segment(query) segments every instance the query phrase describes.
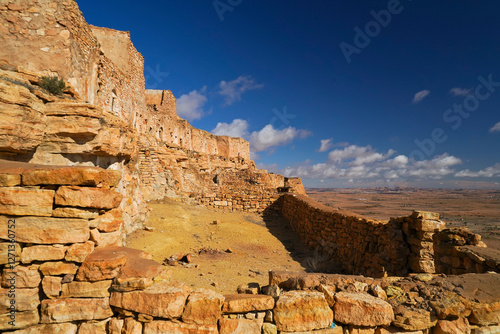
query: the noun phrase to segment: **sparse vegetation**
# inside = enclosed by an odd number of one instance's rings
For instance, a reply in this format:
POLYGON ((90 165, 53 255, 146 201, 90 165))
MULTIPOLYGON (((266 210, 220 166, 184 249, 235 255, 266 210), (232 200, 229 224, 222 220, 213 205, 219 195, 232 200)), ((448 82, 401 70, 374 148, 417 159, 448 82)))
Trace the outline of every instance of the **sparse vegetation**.
POLYGON ((39 81, 38 83, 40 87, 48 92, 53 95, 61 95, 66 87, 63 79, 60 78, 56 76, 43 76, 39 81))

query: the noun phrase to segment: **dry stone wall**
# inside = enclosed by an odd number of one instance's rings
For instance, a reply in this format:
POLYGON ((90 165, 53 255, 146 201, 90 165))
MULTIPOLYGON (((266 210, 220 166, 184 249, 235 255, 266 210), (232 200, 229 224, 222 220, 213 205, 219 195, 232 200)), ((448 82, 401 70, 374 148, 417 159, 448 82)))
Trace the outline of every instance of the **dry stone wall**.
POLYGON ((275 204, 307 246, 326 256, 318 256, 317 265, 325 270, 378 277, 389 275, 403 276, 409 272, 420 273, 443 273, 447 274, 480 273, 491 271, 500 272, 500 251, 488 249, 479 236, 465 229, 445 229, 445 223, 439 219, 439 214, 430 212, 416 211, 407 217, 393 218, 386 222, 371 220, 359 215, 325 206, 305 196, 299 195, 285 195, 275 204))

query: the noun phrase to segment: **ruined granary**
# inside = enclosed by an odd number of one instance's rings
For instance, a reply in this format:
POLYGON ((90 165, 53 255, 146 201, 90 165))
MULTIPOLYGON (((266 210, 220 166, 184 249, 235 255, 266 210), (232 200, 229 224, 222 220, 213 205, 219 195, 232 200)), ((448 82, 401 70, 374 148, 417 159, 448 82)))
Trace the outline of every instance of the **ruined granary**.
POLYGON ((447 229, 438 214, 416 211, 410 215, 383 222, 322 206, 307 197, 299 178, 287 178, 258 169, 249 157, 249 143, 242 139, 214 135, 195 128, 176 115, 176 99, 170 91, 144 90, 143 57, 134 47, 128 33, 88 25, 74 0, 7 0, 0 3, 0 212, 0 332, 11 333, 314 333, 320 334, 353 333, 500 333, 500 252, 486 248, 479 236, 462 229, 447 229), (147 201, 166 197, 223 209, 283 215, 308 247, 318 250, 350 275, 269 272, 269 285, 251 293, 224 296, 207 289, 192 290, 183 283, 170 281, 167 268, 152 261, 147 253, 125 247, 127 234, 143 226, 148 214, 147 201), (65 79, 69 87, 62 96, 54 96, 39 88, 37 82, 43 74, 56 74, 65 79))

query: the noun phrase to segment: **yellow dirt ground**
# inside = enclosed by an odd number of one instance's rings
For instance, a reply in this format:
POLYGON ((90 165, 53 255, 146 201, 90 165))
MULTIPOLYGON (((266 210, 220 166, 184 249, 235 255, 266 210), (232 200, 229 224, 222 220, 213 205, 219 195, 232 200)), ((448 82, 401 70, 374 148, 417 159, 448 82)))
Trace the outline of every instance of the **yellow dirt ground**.
POLYGON ((306 272, 300 263, 306 257, 311 255, 290 229, 286 221, 275 219, 265 222, 260 215, 247 213, 229 213, 203 207, 188 205, 169 200, 159 204, 149 204, 152 209, 147 226, 155 228, 152 232, 142 230, 134 232, 127 240, 127 246, 150 252, 158 263, 176 253, 194 254, 191 268, 180 266, 171 266, 173 279, 185 282, 193 288, 209 288, 224 294, 235 293, 238 285, 256 282, 262 285, 268 285, 268 270, 285 270, 306 272), (197 251, 203 248, 216 249, 223 251, 230 249, 230 253, 223 252, 219 254, 211 255, 207 254, 197 255, 197 251), (214 224, 217 219, 220 223, 214 224))

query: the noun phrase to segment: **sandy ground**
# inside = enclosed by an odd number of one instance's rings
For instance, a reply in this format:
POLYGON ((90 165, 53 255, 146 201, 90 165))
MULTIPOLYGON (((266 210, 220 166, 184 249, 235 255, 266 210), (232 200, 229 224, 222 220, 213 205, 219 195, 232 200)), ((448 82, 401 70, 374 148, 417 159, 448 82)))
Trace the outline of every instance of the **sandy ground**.
POLYGON ((440 213, 442 220, 446 222, 447 227, 467 227, 473 232, 482 235, 484 242, 491 248, 500 249, 500 190, 476 190, 454 189, 416 189, 412 188, 398 189, 374 189, 307 189, 308 195, 319 202, 332 207, 338 207, 364 215, 368 217, 387 221, 390 217, 405 216, 411 214, 412 210, 430 211, 440 213))
MULTIPOLYGON (((259 214, 241 213, 230 213, 200 206, 191 206, 171 200, 166 200, 159 203, 150 203, 151 213, 147 226, 155 229, 151 231, 142 230, 134 232, 127 240, 127 246, 144 250, 152 254, 155 260, 160 263, 176 254, 192 254, 191 262, 187 265, 179 265, 171 266, 173 279, 185 282, 193 288, 209 288, 224 294, 236 293, 235 289, 241 284, 257 283, 261 285, 268 285, 268 270, 284 270, 306 272, 306 268, 302 264, 307 263, 306 259, 313 256, 313 251, 306 249, 284 219, 276 217, 263 219, 259 214)), ((439 212, 448 227, 464 226, 481 235, 489 248, 500 249, 500 191, 438 190, 424 190, 408 189, 399 191, 375 189, 339 189, 331 191, 308 189, 308 195, 321 203, 355 212, 371 218, 386 220, 392 217, 409 215, 414 209, 439 212)))
POLYGON ((262 286, 268 284, 268 270, 285 270, 305 272, 305 268, 300 265, 306 256, 311 256, 310 251, 306 249, 283 220, 275 219, 264 221, 260 215, 245 213, 228 213, 198 206, 192 206, 168 200, 160 204, 149 204, 152 209, 147 226, 153 227, 154 231, 137 230, 127 240, 127 246, 147 251, 154 256, 154 260, 160 263, 175 254, 193 254, 190 266, 177 265, 171 267, 173 279, 185 282, 195 288, 210 288, 224 294, 233 293, 238 285, 257 282, 262 286), (198 254, 201 249, 221 251, 214 254, 206 253, 198 254))

